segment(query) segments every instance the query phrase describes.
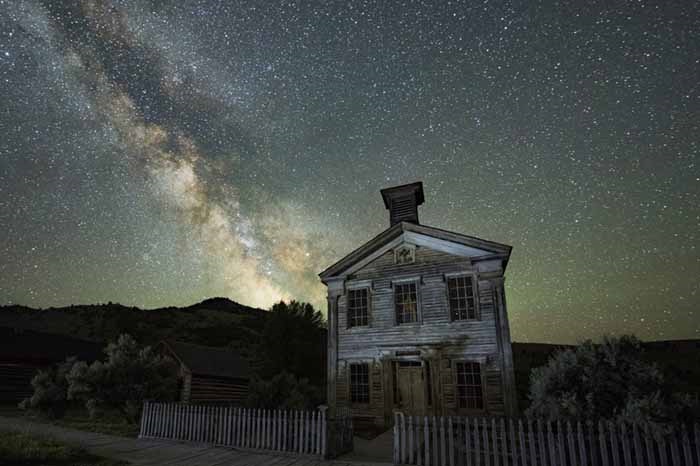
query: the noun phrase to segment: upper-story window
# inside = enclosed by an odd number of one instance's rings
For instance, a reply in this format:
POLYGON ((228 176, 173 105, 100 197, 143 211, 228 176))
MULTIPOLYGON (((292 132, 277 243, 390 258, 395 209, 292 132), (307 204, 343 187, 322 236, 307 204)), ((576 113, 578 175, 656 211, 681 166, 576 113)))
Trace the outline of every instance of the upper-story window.
POLYGON ((462 275, 464 276, 448 277, 447 281, 450 315, 452 320, 470 320, 477 319, 476 299, 475 286, 473 276, 469 275, 462 275))
POLYGON ((418 303, 417 282, 409 282, 407 283, 400 283, 394 284, 394 299, 396 318, 396 323, 398 324, 409 323, 418 321, 418 303))
POLYGON ((361 288, 357 289, 352 289, 348 290, 348 298, 347 311, 348 327, 367 326, 369 322, 369 293, 367 288, 361 288))

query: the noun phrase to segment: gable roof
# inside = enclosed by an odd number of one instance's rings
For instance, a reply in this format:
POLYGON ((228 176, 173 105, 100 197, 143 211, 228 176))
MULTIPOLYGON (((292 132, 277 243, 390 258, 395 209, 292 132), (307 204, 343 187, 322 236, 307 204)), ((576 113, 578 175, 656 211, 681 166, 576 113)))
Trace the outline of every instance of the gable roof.
POLYGON ((250 378, 250 373, 249 368, 246 360, 241 357, 235 352, 229 349, 203 346, 181 342, 169 341, 171 342, 162 341, 161 344, 171 352, 176 359, 194 374, 210 376, 233 378, 250 378))
POLYGON ((40 364, 49 364, 63 361, 67 358, 74 356, 83 361, 92 362, 103 357, 102 344, 96 342, 79 339, 63 335, 9 327, 0 326, 0 361, 9 362, 20 362, 40 364))
POLYGON ((338 261, 319 274, 323 282, 332 277, 339 275, 352 266, 400 237, 409 238, 414 241, 421 237, 427 237, 459 246, 465 251, 470 251, 475 254, 471 260, 499 259, 503 260, 503 268, 505 269, 512 250, 511 246, 433 227, 406 222, 400 222, 387 229, 338 261))

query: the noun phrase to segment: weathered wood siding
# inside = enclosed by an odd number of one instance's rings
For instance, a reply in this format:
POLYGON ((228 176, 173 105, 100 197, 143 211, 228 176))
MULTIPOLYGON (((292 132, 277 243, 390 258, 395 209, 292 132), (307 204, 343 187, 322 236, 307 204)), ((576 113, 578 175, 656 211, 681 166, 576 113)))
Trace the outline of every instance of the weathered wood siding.
POLYGON ((503 362, 498 340, 497 321, 495 301, 496 282, 491 280, 503 275, 501 269, 491 264, 473 265, 469 259, 417 246, 414 264, 395 265, 393 251, 387 252, 350 276, 345 283, 345 289, 368 286, 370 290, 370 322, 368 327, 348 328, 347 309, 347 291, 339 296, 337 310, 337 348, 338 370, 336 393, 338 406, 349 406, 349 363, 366 362, 370 364, 370 404, 351 406, 354 416, 373 416, 378 424, 390 417, 393 407, 393 384, 390 361, 400 354, 411 353, 420 354, 420 359, 430 362, 433 403, 430 409, 435 414, 456 414, 458 410, 455 389, 454 362, 468 360, 481 362, 484 376, 486 412, 493 414, 504 414, 504 403, 502 370, 503 362), (464 321, 452 321, 449 313, 446 274, 461 272, 476 273, 478 278, 478 320, 464 321), (418 278, 419 322, 396 325, 392 281, 418 278))

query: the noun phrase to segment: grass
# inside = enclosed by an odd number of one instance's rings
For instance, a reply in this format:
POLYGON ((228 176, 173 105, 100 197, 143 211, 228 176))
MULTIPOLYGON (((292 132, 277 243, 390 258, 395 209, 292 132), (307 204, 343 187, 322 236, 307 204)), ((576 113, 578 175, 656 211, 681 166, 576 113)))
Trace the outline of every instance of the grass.
POLYGON ((0 432, 0 465, 5 466, 72 466, 76 465, 87 466, 120 466, 129 464, 124 462, 112 460, 94 455, 79 447, 62 443, 46 436, 35 435, 17 431, 0 432))
POLYGON ((0 415, 22 417, 38 422, 45 423, 49 423, 57 426, 92 432, 100 433, 118 436, 136 438, 139 431, 139 425, 135 423, 128 423, 119 413, 113 412, 109 412, 105 413, 98 418, 92 419, 88 415, 87 410, 83 408, 73 407, 68 410, 63 418, 57 419, 49 419, 37 413, 27 412, 19 409, 14 405, 0 405, 0 415))
POLYGON ((113 413, 107 413, 95 419, 91 419, 86 412, 78 411, 69 411, 63 418, 49 421, 55 425, 79 430, 133 438, 138 437, 139 428, 139 424, 129 423, 117 414, 113 413))

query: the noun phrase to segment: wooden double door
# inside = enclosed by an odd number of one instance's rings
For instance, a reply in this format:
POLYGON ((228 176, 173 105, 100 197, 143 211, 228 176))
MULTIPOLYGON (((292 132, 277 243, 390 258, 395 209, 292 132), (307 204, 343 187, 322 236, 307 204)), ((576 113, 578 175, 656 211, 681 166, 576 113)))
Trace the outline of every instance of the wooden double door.
POLYGON ((397 361, 395 366, 396 374, 395 379, 397 386, 394 392, 398 398, 397 403, 399 409, 406 415, 421 416, 427 414, 427 394, 428 386, 426 382, 426 371, 424 365, 418 361, 397 361))

